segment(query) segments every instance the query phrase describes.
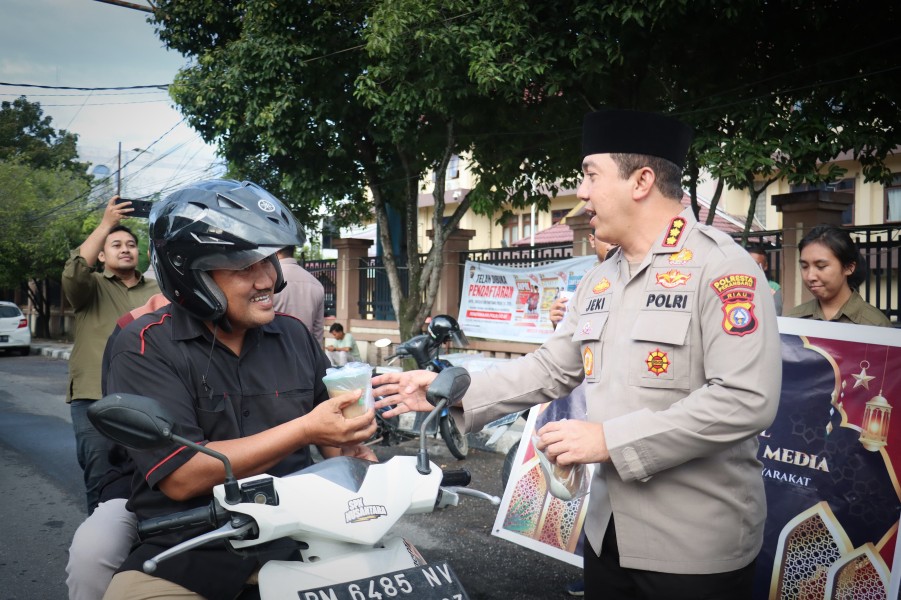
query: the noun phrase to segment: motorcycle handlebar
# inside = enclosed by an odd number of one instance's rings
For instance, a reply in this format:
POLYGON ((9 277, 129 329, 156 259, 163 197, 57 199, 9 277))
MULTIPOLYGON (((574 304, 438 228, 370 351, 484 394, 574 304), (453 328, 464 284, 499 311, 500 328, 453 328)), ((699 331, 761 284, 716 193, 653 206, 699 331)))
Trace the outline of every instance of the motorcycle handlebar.
POLYGON ((457 470, 452 470, 444 471, 441 484, 442 487, 446 487, 450 486, 457 487, 464 487, 469 485, 471 481, 471 473, 465 469, 459 469, 457 470))
POLYGON ((141 540, 154 536, 177 531, 194 527, 205 526, 217 528, 229 520, 229 513, 219 506, 214 500, 211 504, 193 509, 152 518, 144 520, 138 523, 138 533, 141 540))

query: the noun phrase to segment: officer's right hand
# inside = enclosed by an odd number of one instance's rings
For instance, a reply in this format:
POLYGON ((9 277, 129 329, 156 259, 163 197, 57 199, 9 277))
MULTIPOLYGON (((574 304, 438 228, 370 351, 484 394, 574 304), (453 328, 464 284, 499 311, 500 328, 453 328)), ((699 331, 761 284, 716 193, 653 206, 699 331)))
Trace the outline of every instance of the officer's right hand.
POLYGON ((435 407, 426 400, 426 391, 437 376, 437 373, 423 370, 414 370, 414 371, 386 373, 372 378, 374 393, 377 397, 375 404, 376 409, 388 407, 394 407, 382 414, 388 418, 411 411, 422 412, 429 412, 435 407))

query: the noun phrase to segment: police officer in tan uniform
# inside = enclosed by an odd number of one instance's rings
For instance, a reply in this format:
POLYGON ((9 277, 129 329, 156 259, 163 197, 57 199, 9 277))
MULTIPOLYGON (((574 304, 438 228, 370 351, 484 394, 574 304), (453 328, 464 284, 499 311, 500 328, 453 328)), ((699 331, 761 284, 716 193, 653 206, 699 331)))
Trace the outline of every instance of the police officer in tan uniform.
MULTIPOLYGON (((775 418, 781 383, 781 351, 774 306, 767 282, 749 255, 726 234, 700 224, 681 204, 681 168, 692 137, 691 130, 676 120, 655 114, 607 109, 587 115, 583 127, 583 179, 576 193, 589 204, 596 235, 621 248, 585 276, 569 306, 572 313, 540 349, 516 361, 473 376, 461 414, 468 431, 475 431, 503 414, 562 397, 585 378, 589 420, 550 422, 539 430, 540 446, 557 464, 596 463, 585 530, 592 551, 585 550, 586 598, 750 599, 756 557, 761 546, 766 510, 757 437, 775 418)), ((375 381, 388 396, 381 404, 398 404, 393 413, 427 409, 423 392, 435 374, 410 372, 379 376, 375 381)))

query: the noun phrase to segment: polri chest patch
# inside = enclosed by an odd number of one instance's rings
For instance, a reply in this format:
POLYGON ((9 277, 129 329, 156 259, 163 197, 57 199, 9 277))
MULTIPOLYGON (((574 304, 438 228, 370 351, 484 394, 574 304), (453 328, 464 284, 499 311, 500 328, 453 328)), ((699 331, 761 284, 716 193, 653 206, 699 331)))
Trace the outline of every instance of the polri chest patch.
POLYGON ((670 269, 669 271, 663 272, 659 272, 655 274, 656 284, 666 289, 670 289, 686 285, 692 276, 690 273, 684 272, 677 269, 670 269))

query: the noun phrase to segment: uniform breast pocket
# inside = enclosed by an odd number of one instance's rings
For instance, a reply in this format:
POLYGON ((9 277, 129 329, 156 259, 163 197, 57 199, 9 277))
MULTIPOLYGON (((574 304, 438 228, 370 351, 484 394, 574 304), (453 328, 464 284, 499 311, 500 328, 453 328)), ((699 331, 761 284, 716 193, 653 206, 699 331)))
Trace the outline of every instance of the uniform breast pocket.
POLYGON ((199 424, 204 433, 204 437, 208 439, 229 439, 237 429, 237 421, 232 404, 228 396, 220 395, 199 394, 196 401, 196 413, 199 424))
POLYGON ((639 314, 632 329, 629 370, 629 384, 633 386, 688 390, 690 382, 690 330, 691 314, 656 311, 647 311, 639 314))
POLYGON ((600 366, 598 362, 601 356, 602 344, 602 336, 609 312, 579 315, 578 325, 571 340, 580 344, 585 376, 585 380, 591 382, 598 382, 600 375, 600 366))
POLYGON ((296 389, 275 394, 263 394, 244 397, 244 430, 250 432, 258 432, 308 414, 315 407, 313 390, 296 389))

